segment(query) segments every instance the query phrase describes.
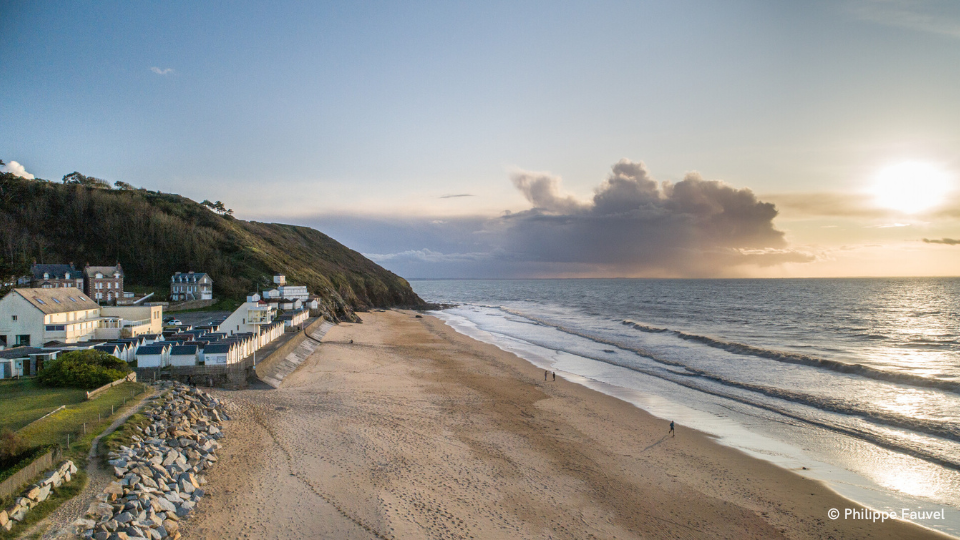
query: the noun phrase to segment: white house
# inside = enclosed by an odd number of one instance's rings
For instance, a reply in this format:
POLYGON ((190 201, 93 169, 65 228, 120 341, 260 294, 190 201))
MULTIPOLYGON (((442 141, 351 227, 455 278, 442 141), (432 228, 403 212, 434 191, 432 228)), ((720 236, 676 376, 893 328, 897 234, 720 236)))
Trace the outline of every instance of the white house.
POLYGON ((239 333, 252 333, 259 336, 261 327, 271 323, 275 315, 275 309, 261 300, 259 294, 254 293, 247 296, 247 301, 238 308, 219 325, 221 332, 231 335, 239 333))
POLYGON ((12 291, 0 300, 0 343, 3 347, 24 346, 38 346, 51 341, 70 343, 88 341, 97 337, 97 330, 101 327, 100 306, 76 288, 54 288, 46 289, 20 288, 12 291))
POLYGON ((114 340, 159 331, 162 323, 162 306, 100 306, 77 288, 32 289, 15 289, 0 300, 0 347, 27 346, 39 346, 53 341, 70 344, 86 342, 95 339, 114 340))

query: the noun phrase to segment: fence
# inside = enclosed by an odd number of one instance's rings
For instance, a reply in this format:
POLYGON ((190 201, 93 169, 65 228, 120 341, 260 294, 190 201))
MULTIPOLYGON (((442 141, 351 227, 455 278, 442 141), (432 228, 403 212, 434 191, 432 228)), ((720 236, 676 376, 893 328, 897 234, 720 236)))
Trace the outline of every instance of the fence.
POLYGON ((4 499, 16 493, 26 484, 35 477, 47 469, 52 468, 54 463, 59 460, 61 456, 61 452, 59 448, 54 448, 42 455, 7 479, 0 483, 0 500, 4 499))
POLYGON ((92 399, 97 395, 110 388, 128 381, 135 382, 137 379, 137 374, 134 372, 129 374, 125 377, 107 384, 94 390, 86 392, 86 399, 88 400, 92 399))

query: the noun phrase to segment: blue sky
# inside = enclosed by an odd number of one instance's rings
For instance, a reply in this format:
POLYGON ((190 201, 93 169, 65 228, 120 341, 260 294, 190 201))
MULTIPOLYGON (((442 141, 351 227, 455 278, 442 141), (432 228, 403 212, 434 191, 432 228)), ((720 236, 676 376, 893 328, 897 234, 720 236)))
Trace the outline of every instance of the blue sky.
MULTIPOLYGON (((960 143, 960 5, 954 2, 878 0, 853 2, 685 1, 670 2, 274 3, 103 2, 99 3, 0 2, 0 159, 14 160, 38 177, 55 180, 72 171, 203 199, 222 200, 242 218, 312 224, 404 275, 687 275, 862 275, 873 272, 882 253, 900 250, 885 266, 895 274, 945 273, 960 259, 960 248, 922 242, 922 238, 960 238, 960 215, 953 197, 925 215, 864 210, 862 202, 882 167, 905 161, 932 163, 956 180, 960 143), (549 257, 518 266, 495 256, 482 265, 463 262, 465 254, 502 252, 510 242, 452 242, 423 232, 438 221, 462 227, 464 236, 513 234, 518 228, 493 222, 507 210, 516 213, 538 209, 510 179, 520 171, 545 172, 561 193, 588 202, 621 158, 644 163, 655 181, 680 182, 691 172, 751 192, 780 210, 773 223, 786 239, 761 248, 804 254, 766 265, 713 261, 705 267, 637 268, 618 260, 572 267, 549 257), (416 252, 440 253, 461 262, 452 267, 435 256, 416 258, 416 252)), ((730 239, 721 242, 723 249, 751 249, 730 239)))

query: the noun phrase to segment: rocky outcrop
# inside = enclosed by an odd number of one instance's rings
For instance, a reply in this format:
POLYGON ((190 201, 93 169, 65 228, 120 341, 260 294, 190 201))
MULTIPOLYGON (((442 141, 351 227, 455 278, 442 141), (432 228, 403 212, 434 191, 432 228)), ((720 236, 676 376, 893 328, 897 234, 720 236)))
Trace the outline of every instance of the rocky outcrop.
POLYGON ((21 496, 16 498, 11 506, 0 512, 0 526, 3 530, 10 531, 16 523, 24 520, 28 512, 37 505, 47 500, 55 489, 72 480, 72 475, 76 473, 77 469, 73 462, 68 460, 62 463, 55 469, 45 474, 42 480, 38 483, 28 486, 21 496))
POLYGON ((180 538, 179 522, 190 514, 204 494, 205 478, 201 473, 217 462, 216 452, 220 447, 219 440, 223 435, 220 429, 222 422, 229 419, 223 411, 221 402, 196 388, 175 384, 167 394, 164 403, 154 411, 145 413, 151 422, 144 428, 136 428, 142 434, 134 437, 134 443, 109 454, 109 464, 118 480, 110 483, 90 506, 85 517, 76 521, 78 532, 82 537, 102 540, 180 538))

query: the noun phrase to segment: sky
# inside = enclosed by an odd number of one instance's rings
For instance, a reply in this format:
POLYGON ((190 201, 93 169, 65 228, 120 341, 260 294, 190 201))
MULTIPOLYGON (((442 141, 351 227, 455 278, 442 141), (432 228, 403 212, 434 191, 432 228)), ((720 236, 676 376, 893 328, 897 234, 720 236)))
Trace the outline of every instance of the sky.
POLYGON ((0 157, 12 173, 58 181, 70 171, 194 198, 222 200, 239 218, 313 226, 404 277, 808 277, 960 275, 960 3, 951 0, 579 2, 52 2, 0 2, 0 157))

